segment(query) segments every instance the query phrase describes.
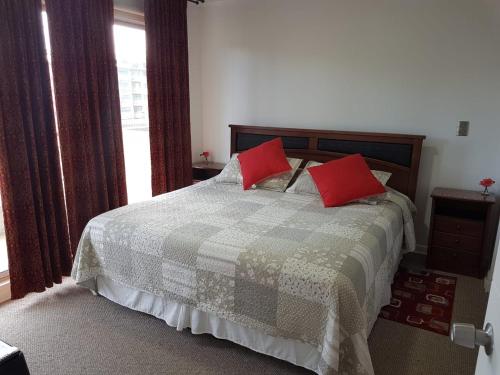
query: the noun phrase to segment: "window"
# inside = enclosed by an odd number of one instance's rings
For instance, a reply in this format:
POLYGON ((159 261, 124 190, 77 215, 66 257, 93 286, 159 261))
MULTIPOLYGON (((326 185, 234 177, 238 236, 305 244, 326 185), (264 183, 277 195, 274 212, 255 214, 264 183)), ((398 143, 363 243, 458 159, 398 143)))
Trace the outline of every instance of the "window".
MULTIPOLYGON (((6 245, 5 231, 3 219, 3 214, 0 212, 0 280, 7 274, 8 268, 7 248, 6 245)), ((3 210, 2 209, 2 205, 1 200, 0 198, 0 211, 3 210)))
POLYGON ((122 78, 124 77, 119 76, 119 84, 120 90, 127 89, 130 87, 130 82, 122 78))
POLYGON ((149 125, 147 101, 146 54, 145 31, 142 29, 120 25, 114 25, 114 32, 115 50, 118 72, 123 136, 128 196, 129 203, 145 200, 152 196, 151 187, 151 170, 149 136, 149 125))
MULTIPOLYGON (((149 126, 147 102, 146 53, 145 30, 119 25, 114 25, 114 32, 115 50, 116 56, 120 98, 125 159, 128 196, 129 203, 147 199, 151 197, 151 167, 149 145, 149 126)), ((0 302, 9 298, 8 293, 8 262, 6 241, 2 210, 2 203, 0 198, 0 302)), ((49 66, 51 68, 50 42, 46 11, 42 13, 43 28, 49 66)), ((51 81, 52 85, 52 70, 50 69, 51 81)))
MULTIPOLYGON (((146 53, 145 30, 140 28, 118 25, 114 25, 114 37, 120 100, 120 107, 121 113, 128 198, 129 203, 145 200, 151 197, 151 167, 149 145, 149 125, 147 99, 146 53)), ((51 65, 50 52, 50 43, 48 25, 46 12, 42 12, 43 22, 48 61, 51 65)))
POLYGON ((0 303, 10 299, 10 287, 8 267, 8 259, 6 241, 5 231, 2 210, 2 203, 0 198, 0 303))

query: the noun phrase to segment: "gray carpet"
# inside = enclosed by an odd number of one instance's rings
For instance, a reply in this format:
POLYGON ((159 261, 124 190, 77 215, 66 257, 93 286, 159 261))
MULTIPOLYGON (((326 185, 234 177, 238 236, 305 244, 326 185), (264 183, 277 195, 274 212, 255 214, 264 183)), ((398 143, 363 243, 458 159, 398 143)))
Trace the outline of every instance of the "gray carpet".
MULTIPOLYGON (((75 286, 70 279, 42 294, 32 294, 23 300, 10 302, 0 305, 0 338, 23 350, 33 375, 57 374, 142 374, 312 374, 309 371, 257 353, 234 344, 205 335, 191 335, 189 331, 179 332, 157 319, 119 306, 101 297, 94 297, 86 290, 75 286)), ((379 319, 370 337, 369 342, 376 374, 418 375, 473 374, 477 352, 453 346, 447 337, 430 332, 379 319)), ((475 323, 479 327, 482 323, 486 301, 481 281, 471 278, 459 277, 453 320, 475 323)))

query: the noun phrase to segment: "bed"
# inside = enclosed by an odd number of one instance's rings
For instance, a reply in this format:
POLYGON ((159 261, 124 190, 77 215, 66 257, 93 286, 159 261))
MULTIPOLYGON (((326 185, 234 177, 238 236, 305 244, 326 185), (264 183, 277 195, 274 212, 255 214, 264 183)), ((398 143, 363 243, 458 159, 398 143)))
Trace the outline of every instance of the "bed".
POLYGON ((423 136, 293 129, 231 125, 231 153, 243 151, 275 137, 281 137, 287 156, 316 161, 325 161, 360 152, 371 167, 393 173, 387 185, 392 189, 375 204, 355 203, 335 208, 324 208, 319 196, 254 189, 244 192, 239 185, 218 183, 213 179, 142 202, 112 210, 92 219, 84 230, 75 259, 72 276, 78 284, 121 305, 156 316, 179 330, 189 327, 194 334, 205 333, 240 344, 251 349, 301 366, 320 374, 374 374, 366 341, 381 307, 390 302, 390 286, 402 254, 415 249, 413 221, 415 191, 423 136))

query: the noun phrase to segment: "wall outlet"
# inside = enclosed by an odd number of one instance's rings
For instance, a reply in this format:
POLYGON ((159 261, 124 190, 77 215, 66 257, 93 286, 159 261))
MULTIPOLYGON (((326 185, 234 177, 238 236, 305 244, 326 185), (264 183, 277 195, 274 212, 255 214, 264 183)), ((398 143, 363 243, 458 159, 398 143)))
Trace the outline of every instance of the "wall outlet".
POLYGON ((457 129, 457 136, 468 136, 469 132, 469 121, 460 121, 458 126, 457 129))

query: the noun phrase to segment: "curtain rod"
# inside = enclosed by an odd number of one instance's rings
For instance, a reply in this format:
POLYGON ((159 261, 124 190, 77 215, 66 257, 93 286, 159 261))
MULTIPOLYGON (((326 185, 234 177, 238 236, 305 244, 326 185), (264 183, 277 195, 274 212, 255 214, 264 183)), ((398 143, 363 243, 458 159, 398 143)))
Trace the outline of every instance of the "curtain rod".
POLYGON ((189 2, 196 4, 204 3, 206 1, 204 0, 186 0, 189 2))

